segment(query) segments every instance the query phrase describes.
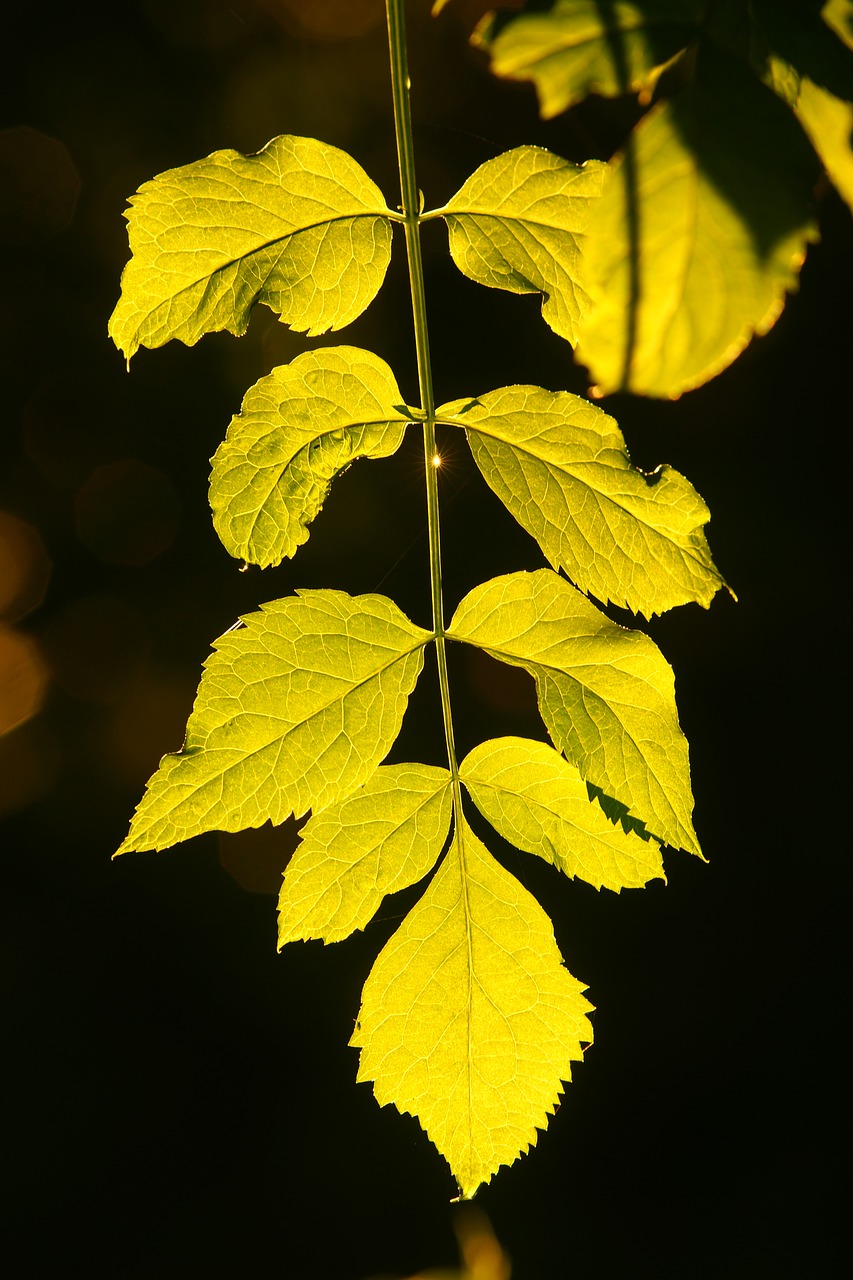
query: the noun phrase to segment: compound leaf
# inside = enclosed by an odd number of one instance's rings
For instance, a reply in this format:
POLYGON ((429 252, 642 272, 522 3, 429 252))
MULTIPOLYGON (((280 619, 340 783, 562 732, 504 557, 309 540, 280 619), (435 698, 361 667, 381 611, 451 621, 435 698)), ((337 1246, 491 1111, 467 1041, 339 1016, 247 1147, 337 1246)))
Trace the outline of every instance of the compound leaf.
POLYGON ((687 744, 677 720, 672 671, 657 647, 645 634, 617 626, 568 583, 551 570, 504 575, 475 588, 461 601, 448 631, 448 637, 476 645, 499 660, 528 670, 535 678, 540 711, 554 743, 579 770, 582 777, 627 806, 630 813, 645 823, 650 833, 677 847, 701 854, 691 819, 692 807, 687 744))
POLYGON ((780 315, 787 290, 794 288, 808 242, 817 238, 810 193, 815 175, 814 158, 789 110, 739 60, 709 46, 700 51, 695 80, 670 100, 655 107, 640 121, 621 156, 616 159, 587 236, 585 253, 594 304, 581 330, 577 355, 603 391, 624 390, 671 398, 708 380, 732 362, 754 335, 766 332, 780 315))
POLYGON ((308 537, 308 525, 323 506, 332 479, 358 457, 385 457, 397 451, 410 418, 390 368, 374 354, 351 347, 330 347, 299 355, 292 363, 276 368, 249 390, 213 460, 210 493, 215 528, 227 550, 234 556, 265 568, 295 554, 308 537))
POLYGON ((592 93, 615 96, 639 90, 653 82, 658 69, 693 39, 708 0, 643 0, 639 4, 616 0, 605 5, 598 0, 554 0, 549 9, 508 16, 488 14, 475 32, 473 42, 489 51, 492 72, 502 78, 535 83, 542 117, 551 119, 592 93))
POLYGON ((412 624, 393 602, 377 594, 352 597, 337 591, 315 590, 273 602, 243 619, 245 625, 220 637, 207 661, 181 753, 164 756, 135 814, 129 834, 119 851, 163 848, 208 830, 237 831, 323 808, 356 789, 369 778, 397 736, 408 699, 423 665, 422 649, 431 635, 412 624))
POLYGON ((381 952, 365 985, 359 1019, 351 1043, 362 1050, 358 1080, 373 1081, 377 1101, 415 1115, 450 1166, 465 1198, 532 1145, 558 1103, 562 1082, 570 1079, 570 1061, 582 1058, 581 1043, 593 1040, 583 986, 564 969, 549 918, 531 896, 494 859, 462 819, 451 848, 425 894, 381 952))
POLYGON ((590 798, 579 771, 546 743, 506 736, 474 747, 460 766, 460 776, 478 808, 503 838, 520 849, 544 858, 572 878, 577 877, 599 889, 605 887, 618 892, 623 888, 642 887, 653 878, 665 879, 659 845, 613 824, 590 798))
POLYGON ((451 817, 450 773, 446 770, 418 764, 380 766, 365 785, 346 799, 315 814, 301 831, 301 841, 287 866, 279 900, 279 948, 289 941, 319 938, 328 943, 338 941, 368 924, 384 896, 415 883, 431 869, 440 854, 449 830, 451 817))
POLYGON ((562 568, 579 587, 601 599, 650 615, 693 600, 706 607, 723 582, 713 563, 702 527, 711 516, 703 500, 682 475, 666 465, 648 476, 632 466, 616 422, 601 410, 573 394, 517 385, 493 391, 472 401, 461 400, 438 409, 438 418, 464 426, 475 460, 486 481, 524 528, 535 538, 553 567, 562 568))
POLYGON ((591 160, 581 168, 541 148, 523 145, 481 165, 440 213, 447 221, 451 256, 461 272, 477 283, 518 293, 543 293, 542 316, 555 332, 574 344, 580 319, 589 302, 581 273, 581 246, 592 203, 599 197, 606 166, 591 160))
POLYGON ((158 347, 175 337, 192 346, 206 332, 225 330, 238 335, 245 332, 252 305, 262 301, 293 328, 314 335, 348 324, 369 305, 382 283, 390 259, 391 225, 381 192, 349 154, 315 140, 285 135, 274 139, 258 154, 246 156, 230 149, 165 173, 144 184, 130 202, 128 217, 132 256, 122 275, 122 295, 110 321, 110 335, 129 360, 139 346, 158 347))

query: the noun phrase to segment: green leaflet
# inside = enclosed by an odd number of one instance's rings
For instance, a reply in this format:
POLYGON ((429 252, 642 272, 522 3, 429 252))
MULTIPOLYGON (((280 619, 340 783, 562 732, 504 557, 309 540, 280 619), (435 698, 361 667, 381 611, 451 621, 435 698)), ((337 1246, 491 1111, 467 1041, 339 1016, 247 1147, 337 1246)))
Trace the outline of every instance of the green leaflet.
POLYGON ((397 451, 410 418, 390 368, 374 354, 351 347, 338 347, 303 353, 290 364, 276 368, 249 390, 213 460, 210 493, 215 528, 227 550, 234 556, 263 567, 278 564, 284 556, 291 557, 308 537, 307 526, 323 506, 332 479, 358 457, 385 457, 397 451))
POLYGON ((834 96, 805 77, 801 83, 796 109, 796 115, 820 157, 830 179, 849 207, 853 210, 853 148, 850 143, 853 136, 853 105, 834 96))
POLYGON ((564 969, 549 919, 532 897, 493 858, 464 822, 457 828, 452 847, 424 895, 380 953, 364 987, 361 1010, 351 1044, 361 1049, 359 1081, 373 1081, 377 1101, 415 1115, 450 1165, 464 1198, 468 1198, 499 1169, 532 1146, 557 1104, 562 1082, 570 1079, 570 1062, 582 1058, 581 1043, 593 1040, 583 986, 564 969))
POLYGON ((527 669, 535 678, 540 710, 553 741, 579 770, 583 778, 619 800, 657 836, 670 845, 701 854, 691 821, 692 806, 687 745, 677 720, 672 671, 655 644, 642 633, 617 626, 552 570, 504 575, 474 589, 460 602, 447 636, 479 646, 500 660, 527 669))
POLYGON ((460 776, 478 808, 505 840, 519 848, 544 858, 570 877, 577 877, 600 889, 640 888, 653 878, 665 879, 659 846, 611 823, 596 803, 590 801, 587 789, 577 769, 545 743, 507 736, 481 744, 472 750, 460 766, 460 776))
POLYGON ((342 151, 309 138, 281 136, 250 157, 229 149, 163 174, 144 184, 130 202, 129 233, 132 256, 122 276, 122 295, 110 321, 110 335, 129 360, 139 346, 157 347, 176 337, 191 346, 206 332, 223 330, 244 334, 252 306, 260 300, 294 328, 314 335, 348 324, 369 305, 382 283, 390 257, 391 225, 382 193, 352 158, 342 151))
POLYGON ((275 601, 243 619, 245 626, 220 636, 206 664, 181 753, 165 756, 149 783, 120 851, 163 848, 208 830, 235 831, 325 807, 356 789, 370 777, 398 734, 407 701, 423 665, 422 650, 430 635, 410 622, 391 600, 375 595, 351 597, 342 592, 318 590, 275 601))
POLYGON ((533 386, 515 386, 490 392, 472 401, 462 400, 440 407, 437 417, 464 427, 476 462, 484 477, 520 524, 535 538, 553 567, 562 568, 582 590, 650 616, 691 600, 707 606, 723 582, 712 561, 702 526, 711 518, 706 505, 686 479, 667 465, 648 476, 632 467, 622 437, 614 420, 585 400, 566 392, 552 392, 533 386))
POLYGON ((543 293, 542 316, 557 334, 574 344, 580 320, 589 303, 581 268, 580 249, 592 206, 599 195, 606 167, 593 160, 581 168, 543 149, 523 145, 482 164, 443 209, 435 211, 447 220, 451 256, 461 272, 477 283, 518 293, 543 293))
POLYGON ((787 290, 794 288, 808 242, 818 236, 812 213, 813 159, 800 131, 784 105, 737 60, 709 47, 701 51, 696 79, 670 101, 654 107, 637 126, 622 156, 615 163, 587 237, 585 252, 594 306, 581 330, 577 354, 602 390, 626 389, 648 395, 675 396, 710 379, 733 361, 753 335, 767 332, 781 312, 787 290))
POLYGON ((850 143, 853 129, 853 67, 851 25, 853 6, 849 0, 833 0, 824 6, 822 15, 816 11, 807 12, 768 0, 753 0, 756 19, 760 23, 765 43, 773 50, 772 61, 775 66, 781 65, 797 76, 798 90, 790 104, 837 190, 853 210, 853 150, 850 143))
POLYGON ((301 831, 301 842, 286 868, 279 901, 279 947, 293 940, 319 938, 328 943, 338 941, 368 924, 385 895, 413 884, 430 870, 440 854, 450 828, 451 814, 450 772, 444 769, 415 764, 379 767, 366 784, 348 798, 315 814, 301 831))
POLYGON ((473 42, 489 51, 492 72, 502 78, 535 83, 543 118, 552 118, 592 93, 616 96, 648 86, 660 68, 695 36, 697 24, 707 6, 707 0, 643 0, 636 4, 618 0, 603 5, 600 0, 554 0, 549 10, 509 15, 487 15, 474 34, 473 42))

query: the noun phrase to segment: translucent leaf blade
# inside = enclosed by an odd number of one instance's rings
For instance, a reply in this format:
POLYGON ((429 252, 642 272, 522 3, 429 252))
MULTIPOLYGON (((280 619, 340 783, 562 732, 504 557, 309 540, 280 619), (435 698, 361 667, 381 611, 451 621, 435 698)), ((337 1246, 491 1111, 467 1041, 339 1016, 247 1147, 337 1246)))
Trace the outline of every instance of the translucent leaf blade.
POLYGON ((328 943, 341 940, 369 922, 386 894, 398 891, 418 881, 432 868, 444 845, 450 826, 452 805, 448 770, 415 764, 379 767, 366 784, 348 798, 315 814, 301 831, 301 842, 287 866, 279 900, 279 947, 290 941, 319 938, 328 943))
POLYGON ((400 447, 409 417, 390 367, 373 354, 351 347, 334 347, 301 354, 291 364, 276 368, 249 390, 213 460, 210 497, 216 531, 229 553, 238 558, 267 568, 292 555, 308 537, 308 526, 321 509, 333 478, 359 457, 386 458, 400 447))
POLYGON ((579 770, 583 778, 626 805, 632 815, 644 822, 649 832, 672 846, 700 854, 691 816, 693 805, 686 740, 677 721, 672 670, 652 641, 642 633, 617 626, 558 575, 547 569, 532 573, 516 573, 497 578, 472 590, 459 605, 447 634, 450 638, 477 645, 502 661, 525 668, 534 676, 541 713, 554 743, 579 770))
POLYGON ((164 756, 135 814, 129 835, 118 852, 164 848, 208 830, 236 831, 326 807, 368 780, 398 734, 408 697, 423 666, 422 648, 431 635, 411 623, 392 601, 376 595, 353 597, 337 591, 305 591, 270 604, 243 619, 245 626, 222 635, 207 662, 181 753, 164 756))
POLYGON ((806 78, 802 80, 796 108, 796 115, 818 154, 834 186, 853 212, 853 147, 850 142, 853 137, 853 105, 834 96, 806 78))
POLYGON ((624 388, 637 393, 672 398, 710 379, 734 360, 755 334, 764 334, 779 317, 787 292, 795 287, 808 242, 817 238, 811 194, 815 173, 814 159, 788 109, 736 59, 703 47, 696 80, 669 101, 652 109, 636 127, 622 156, 615 161, 587 238, 585 253, 594 305, 582 327, 577 354, 603 392, 624 388))
POLYGON ((458 401, 438 409, 438 416, 465 428, 474 458, 486 481, 519 523, 535 538, 553 567, 562 569, 584 591, 650 616, 693 600, 706 607, 724 582, 712 561, 703 528, 711 516, 701 497, 681 474, 665 465, 649 476, 633 467, 615 421, 581 397, 530 386, 515 386, 490 392, 472 401, 458 401))
POLYGON ((555 332, 574 344, 579 322, 589 303, 582 273, 581 246, 592 203, 598 198, 606 166, 592 160, 581 168, 545 150, 526 145, 500 155, 479 167, 441 212, 447 221, 451 256, 462 273, 477 283, 518 293, 543 293, 542 316, 555 332))
POLYGON ((382 193, 348 154, 312 139, 284 136, 272 140, 261 152, 247 157, 231 149, 164 173, 144 184, 131 200, 128 217, 131 258, 122 275, 122 295, 110 321, 109 334, 129 360, 139 346, 158 347, 174 337, 191 346, 205 333, 220 330, 244 334, 252 305, 262 301, 293 328, 314 335, 348 324, 368 306, 382 284, 390 257, 391 227, 382 193))
POLYGON ((622 0, 604 5, 597 0, 555 0, 546 11, 522 13, 503 20, 490 15, 475 33, 473 42, 489 52, 492 72, 501 78, 534 82, 543 118, 552 118, 593 93, 614 97, 639 90, 653 80, 657 70, 695 37, 697 24, 706 6, 701 0, 647 0, 641 3, 626 3, 622 0))
POLYGON ((532 897, 497 862, 463 822, 446 857, 425 894, 381 952, 365 985, 359 1019, 351 1043, 362 1050, 358 1080, 372 1081, 379 1104, 393 1103, 401 1112, 414 1114, 450 1165, 463 1196, 468 1198, 504 1164, 511 1163, 531 1146, 557 1104, 572 1061, 582 1058, 581 1043, 593 1040, 583 986, 564 969, 549 919, 532 897))
POLYGON ((591 801, 579 771, 547 744, 525 739, 506 737, 485 742, 472 750, 460 766, 460 777, 478 808, 502 837, 518 848, 544 858, 570 877, 582 879, 597 889, 605 887, 618 892, 623 888, 641 888, 654 878, 665 879, 659 846, 611 823, 597 804, 591 801))

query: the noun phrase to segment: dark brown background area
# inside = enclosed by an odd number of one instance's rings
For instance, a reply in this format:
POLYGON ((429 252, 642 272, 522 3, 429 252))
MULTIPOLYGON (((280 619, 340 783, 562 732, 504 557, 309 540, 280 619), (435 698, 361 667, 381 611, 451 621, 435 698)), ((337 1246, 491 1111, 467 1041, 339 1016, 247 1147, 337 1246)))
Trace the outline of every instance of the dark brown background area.
MULTIPOLYGON (((220 334, 136 356, 129 376, 105 333, 126 254, 124 199, 146 178, 226 146, 254 152, 276 133, 310 134, 350 151, 396 204, 396 172, 384 32, 376 4, 245 0, 138 0, 113 6, 52 2, 2 6, 6 63, 0 89, 0 357, 2 431, 3 705, 15 728, 0 739, 2 837, 3 1213, 15 1275, 121 1280, 280 1275, 292 1280, 361 1280, 455 1262, 449 1173, 415 1122, 377 1107, 347 1044, 370 963, 418 891, 387 901, 366 933, 328 949, 314 943, 275 954, 275 890, 293 831, 201 838, 174 851, 109 860, 160 754, 178 748, 209 642, 255 605, 301 586, 387 592, 422 625, 429 620, 420 444, 414 432, 394 459, 356 465, 338 482, 297 559, 274 571, 240 573, 214 537, 206 501, 207 463, 251 382, 311 344, 259 309, 244 340, 220 334)), ((835 911, 848 825, 840 750, 846 736, 843 538, 850 495, 847 465, 851 215, 828 188, 820 193, 823 242, 810 250, 800 289, 771 333, 708 387, 670 404, 607 400, 640 466, 671 462, 710 502, 713 554, 741 599, 679 610, 648 627, 675 667, 682 721, 692 744, 697 826, 710 862, 668 854, 669 884, 619 896, 564 882, 546 865, 490 843, 551 912, 567 966, 590 985, 597 1039, 539 1147, 477 1196, 514 1259, 516 1280, 641 1276, 675 1280, 828 1275, 834 1222, 823 1206, 841 1175, 836 1037, 842 1005, 835 911)), ((433 23, 423 2, 409 5, 418 175, 430 207, 443 203, 478 163, 516 144, 538 142, 574 159, 610 155, 632 113, 630 103, 591 103, 545 126, 529 88, 496 83, 465 42, 477 5, 458 4, 433 23)), ((586 376, 538 316, 538 302, 480 289, 455 273, 439 225, 424 229, 437 396, 443 401, 519 381, 584 392, 586 376)), ((452 440, 441 477, 448 605, 491 574, 540 566, 540 555, 475 473, 462 443, 452 440)), ((496 732, 542 735, 527 679, 454 653, 453 686, 461 750, 496 732)), ((410 403, 417 395, 402 244, 380 297, 357 323, 320 341, 366 346, 390 362, 410 403)), ((413 700, 394 759, 442 759, 432 670, 413 700)))

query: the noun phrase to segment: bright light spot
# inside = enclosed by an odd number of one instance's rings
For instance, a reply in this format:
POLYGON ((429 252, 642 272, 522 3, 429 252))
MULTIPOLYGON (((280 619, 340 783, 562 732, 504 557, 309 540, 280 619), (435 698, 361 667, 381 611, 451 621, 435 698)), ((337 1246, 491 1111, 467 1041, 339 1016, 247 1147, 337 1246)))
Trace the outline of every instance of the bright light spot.
POLYGON ((439 453, 435 453, 432 458, 432 466, 437 470, 442 464, 442 458, 439 453))

